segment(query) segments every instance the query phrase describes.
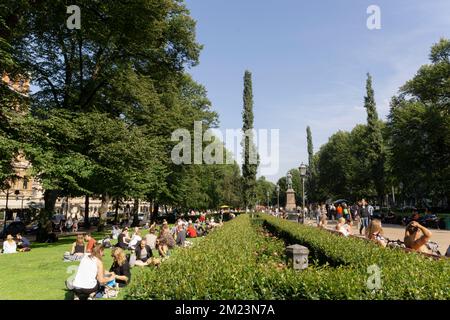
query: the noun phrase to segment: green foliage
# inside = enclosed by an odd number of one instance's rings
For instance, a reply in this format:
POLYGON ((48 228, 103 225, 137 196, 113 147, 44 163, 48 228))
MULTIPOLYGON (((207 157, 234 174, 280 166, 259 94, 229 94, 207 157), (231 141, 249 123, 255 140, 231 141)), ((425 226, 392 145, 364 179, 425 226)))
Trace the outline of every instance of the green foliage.
POLYGON ((448 299, 450 295, 449 280, 450 264, 447 258, 437 261, 412 253, 406 253, 399 249, 393 249, 383 248, 375 244, 352 238, 340 237, 329 232, 283 220, 267 215, 262 215, 265 223, 269 230, 291 243, 296 243, 309 247, 311 259, 318 261, 322 264, 328 264, 342 269, 327 273, 331 278, 322 279, 321 283, 325 283, 324 295, 337 294, 328 288, 345 283, 345 288, 342 293, 350 299, 359 298, 390 299, 448 299), (368 278, 367 267, 376 264, 381 270, 382 288, 374 293, 369 291, 364 282, 368 278))
POLYGON ((308 160, 308 166, 307 181, 305 184, 306 193, 308 196, 308 200, 311 202, 319 200, 318 196, 317 183, 317 175, 316 164, 314 160, 314 156, 312 136, 311 130, 309 126, 307 126, 307 138, 308 160))
POLYGON ((126 299, 187 299, 191 300, 204 299, 258 299, 261 295, 261 291, 270 296, 270 288, 265 288, 265 279, 260 278, 256 275, 262 271, 262 265, 267 267, 269 263, 275 265, 279 262, 283 249, 282 241, 274 242, 258 234, 256 229, 252 227, 249 216, 244 214, 227 223, 221 228, 208 235, 193 248, 183 249, 178 255, 176 259, 170 259, 157 270, 146 270, 137 276, 129 289, 126 299), (273 254, 277 251, 277 256, 273 254))
POLYGON ((450 106, 449 102, 450 94, 449 86, 450 72, 449 52, 450 44, 449 39, 442 39, 432 47, 430 56, 431 64, 422 66, 412 80, 408 81, 401 89, 399 96, 392 99, 391 110, 389 115, 388 128, 390 140, 390 164, 392 168, 392 173, 397 183, 403 182, 404 188, 404 197, 409 198, 431 198, 435 203, 444 198, 450 199, 450 106))
POLYGON ((372 78, 369 73, 367 75, 366 88, 367 94, 364 100, 364 106, 367 112, 367 134, 366 139, 368 142, 368 147, 366 150, 366 156, 369 162, 369 175, 370 181, 374 184, 379 200, 381 200, 385 191, 385 158, 384 143, 382 135, 381 126, 378 117, 374 95, 374 91, 372 87, 372 78))
POLYGON ((272 206, 276 205, 276 193, 275 186, 276 185, 271 182, 266 180, 267 179, 263 176, 256 181, 256 198, 257 204, 267 206, 268 199, 270 201, 270 205, 272 206), (269 193, 269 197, 267 196, 269 193), (275 198, 275 202, 273 201, 275 198))
POLYGON ((185 299, 189 300, 206 299, 212 300, 257 299, 263 300, 284 299, 449 299, 448 281, 449 261, 431 261, 414 254, 407 254, 399 250, 390 250, 359 240, 338 237, 323 231, 265 215, 260 219, 250 220, 249 216, 244 214, 229 222, 202 240, 193 248, 180 250, 174 259, 170 259, 157 270, 144 270, 135 277, 124 299, 185 299), (284 242, 260 228, 263 221, 265 226, 289 243, 299 243, 308 246, 311 252, 309 269, 298 272, 285 267, 284 242), (382 289, 374 292, 368 289, 366 282, 368 277, 367 267, 376 263, 381 269, 382 289), (425 271, 428 277, 422 276, 425 271))
POLYGON ((242 142, 243 152, 242 174, 243 178, 243 196, 244 206, 248 208, 253 208, 256 200, 256 176, 259 163, 259 156, 257 156, 256 146, 254 144, 252 128, 254 119, 253 112, 252 74, 246 70, 244 77, 243 108, 243 125, 242 129, 244 134, 242 142), (255 164, 255 159, 257 160, 255 164))

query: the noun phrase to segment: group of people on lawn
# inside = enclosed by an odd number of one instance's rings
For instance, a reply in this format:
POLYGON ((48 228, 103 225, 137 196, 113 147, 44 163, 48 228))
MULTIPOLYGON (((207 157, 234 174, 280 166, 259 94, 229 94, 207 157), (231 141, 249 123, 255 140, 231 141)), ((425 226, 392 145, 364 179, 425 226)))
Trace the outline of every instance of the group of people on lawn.
POLYGON ((70 255, 71 259, 67 259, 67 252, 65 256, 65 260, 75 261, 80 260, 79 267, 73 282, 67 286, 75 292, 75 298, 92 298, 100 291, 116 290, 128 284, 131 278, 130 267, 159 266, 161 262, 169 257, 171 249, 177 246, 184 247, 190 245, 186 238, 195 238, 199 235, 206 234, 206 229, 221 226, 223 222, 215 223, 213 219, 209 221, 206 228, 200 223, 194 223, 179 219, 171 230, 166 220, 161 224, 159 235, 157 236, 155 223, 148 227, 148 234, 142 237, 140 228, 135 227, 130 237, 128 226, 119 231, 115 226, 112 232, 112 238, 118 240, 116 245, 112 249, 111 254, 113 262, 109 272, 105 272, 102 259, 105 249, 105 239, 97 243, 90 234, 78 235, 76 240, 72 245, 70 255), (154 257, 153 250, 157 250, 160 258, 154 257), (129 249, 130 253, 126 253, 129 249))
POLYGON ((14 238, 11 234, 7 235, 6 239, 3 243, 3 247, 2 252, 4 254, 10 254, 20 252, 27 252, 31 250, 30 245, 30 241, 25 237, 18 233, 15 238, 14 240, 14 238))

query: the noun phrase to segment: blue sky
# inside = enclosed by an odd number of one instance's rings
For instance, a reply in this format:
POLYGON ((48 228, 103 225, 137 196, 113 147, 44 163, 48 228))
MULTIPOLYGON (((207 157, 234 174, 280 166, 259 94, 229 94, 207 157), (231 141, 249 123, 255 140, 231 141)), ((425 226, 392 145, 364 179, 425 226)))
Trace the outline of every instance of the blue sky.
POLYGON ((197 39, 204 47, 200 59, 200 64, 189 71, 195 79, 206 87, 214 108, 220 115, 220 129, 241 128, 243 75, 246 68, 253 73, 255 128, 280 129, 280 163, 278 173, 266 177, 274 182, 292 168, 307 160, 306 141, 306 125, 311 126, 315 153, 337 130, 351 130, 357 123, 366 123, 366 114, 363 106, 366 72, 372 73, 378 111, 384 120, 389 112, 389 102, 400 86, 413 76, 420 66, 428 62, 429 48, 442 37, 450 38, 450 1, 446 0, 339 0, 317 0, 313 1, 287 0, 186 0, 186 4, 197 24, 197 39), (381 30, 369 30, 365 24, 369 16, 366 12, 368 5, 378 5, 381 10, 381 30))

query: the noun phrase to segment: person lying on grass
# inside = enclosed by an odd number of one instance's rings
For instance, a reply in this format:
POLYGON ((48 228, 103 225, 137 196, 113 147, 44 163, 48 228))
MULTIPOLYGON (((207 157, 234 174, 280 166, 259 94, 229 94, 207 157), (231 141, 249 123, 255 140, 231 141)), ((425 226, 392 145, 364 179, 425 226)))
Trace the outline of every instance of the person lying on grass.
POLYGON ((110 282, 115 280, 115 273, 112 272, 106 276, 102 259, 104 255, 104 246, 96 244, 89 255, 85 255, 82 259, 73 282, 74 291, 76 298, 93 297, 99 291, 100 287, 105 285, 110 282))
POLYGON ((17 245, 13 238, 14 237, 10 234, 8 234, 6 239, 3 243, 3 253, 6 254, 16 253, 17 251, 17 245))
POLYGON ((111 257, 113 258, 113 263, 109 271, 115 274, 115 279, 119 286, 120 287, 125 287, 129 283, 131 278, 130 265, 126 257, 125 253, 123 249, 117 247, 112 249, 111 257))
POLYGON ((366 230, 366 235, 365 233, 366 238, 374 242, 383 247, 387 247, 387 241, 383 236, 383 231, 381 223, 381 221, 377 219, 373 219, 369 224, 368 228, 366 230))

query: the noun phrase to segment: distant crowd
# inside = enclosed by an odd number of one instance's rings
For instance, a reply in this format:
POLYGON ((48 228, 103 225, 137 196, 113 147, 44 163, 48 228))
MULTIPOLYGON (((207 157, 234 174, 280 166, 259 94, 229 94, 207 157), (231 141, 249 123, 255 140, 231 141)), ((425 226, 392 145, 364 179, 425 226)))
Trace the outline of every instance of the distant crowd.
MULTIPOLYGON (((312 204, 299 209, 297 212, 299 221, 305 218, 316 220, 316 223, 319 228, 326 228, 329 220, 337 220, 334 230, 346 237, 354 234, 353 226, 356 225, 360 235, 384 247, 401 247, 424 253, 436 255, 442 255, 436 242, 431 241, 432 233, 429 229, 419 223, 417 210, 413 210, 411 219, 407 220, 403 241, 399 240, 390 240, 384 236, 381 220, 374 215, 374 208, 367 200, 363 199, 349 206, 346 202, 323 204, 312 204)), ((288 213, 276 210, 270 213, 281 218, 288 218, 288 213)), ((450 256, 450 247, 446 251, 446 256, 450 256)))

